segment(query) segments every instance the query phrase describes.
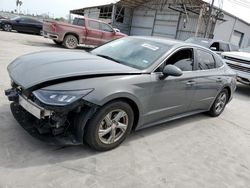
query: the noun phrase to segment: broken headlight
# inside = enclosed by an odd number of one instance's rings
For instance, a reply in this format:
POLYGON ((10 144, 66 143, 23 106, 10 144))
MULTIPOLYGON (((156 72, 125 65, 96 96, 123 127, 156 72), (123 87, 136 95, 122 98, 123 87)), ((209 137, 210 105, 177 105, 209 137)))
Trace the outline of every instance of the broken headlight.
POLYGON ((94 90, 92 89, 79 90, 69 91, 60 91, 44 90, 40 89, 42 90, 37 90, 33 92, 33 95, 44 104, 51 105, 62 106, 70 104, 78 100, 87 95, 94 90))

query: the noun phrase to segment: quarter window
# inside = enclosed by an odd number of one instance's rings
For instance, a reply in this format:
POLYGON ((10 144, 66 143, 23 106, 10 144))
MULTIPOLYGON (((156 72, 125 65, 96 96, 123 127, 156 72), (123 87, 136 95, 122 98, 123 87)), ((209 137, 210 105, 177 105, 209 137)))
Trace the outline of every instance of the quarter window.
POLYGON ((215 68, 215 61, 213 55, 209 53, 202 50, 197 50, 197 58, 198 66, 198 70, 202 70, 213 69, 215 68))
POLYGON ((84 26, 85 26, 85 20, 81 18, 75 18, 73 21, 73 25, 84 26))

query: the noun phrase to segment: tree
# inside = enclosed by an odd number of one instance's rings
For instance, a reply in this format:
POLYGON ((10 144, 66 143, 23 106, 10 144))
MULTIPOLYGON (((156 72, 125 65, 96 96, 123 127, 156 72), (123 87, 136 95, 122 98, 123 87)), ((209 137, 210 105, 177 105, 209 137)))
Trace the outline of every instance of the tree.
POLYGON ((16 0, 16 9, 18 11, 18 13, 20 13, 20 10, 23 3, 21 0, 16 0), (19 11, 18 11, 19 10, 19 11))

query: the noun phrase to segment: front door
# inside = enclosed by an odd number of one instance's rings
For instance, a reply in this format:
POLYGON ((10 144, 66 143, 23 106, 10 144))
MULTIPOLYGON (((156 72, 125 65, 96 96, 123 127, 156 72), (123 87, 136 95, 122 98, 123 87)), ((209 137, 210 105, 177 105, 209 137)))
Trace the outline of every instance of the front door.
POLYGON ((152 75, 152 81, 151 96, 152 96, 147 105, 147 111, 142 119, 145 126, 149 126, 153 124, 157 124, 163 122, 168 119, 185 113, 189 112, 189 107, 192 102, 195 91, 195 86, 194 81, 195 77, 193 73, 194 64, 194 60, 193 49, 188 48, 188 49, 185 48, 180 50, 175 53, 162 64, 152 75), (164 79, 160 79, 160 76, 164 67, 169 64, 172 64, 178 67, 183 71, 183 75, 179 77, 170 76, 164 79))
POLYGON ((100 23, 101 28, 102 32, 102 42, 105 43, 108 41, 112 40, 113 38, 114 40, 115 32, 109 25, 108 25, 104 23, 100 23))

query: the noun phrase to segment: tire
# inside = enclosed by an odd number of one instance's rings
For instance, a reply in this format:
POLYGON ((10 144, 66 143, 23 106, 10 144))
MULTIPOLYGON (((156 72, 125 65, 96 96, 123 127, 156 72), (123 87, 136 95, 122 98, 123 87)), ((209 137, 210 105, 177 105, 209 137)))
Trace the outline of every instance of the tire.
POLYGON ((67 35, 64 37, 63 44, 66 48, 70 49, 74 49, 77 48, 78 42, 79 42, 76 36, 70 34, 68 35, 67 35))
POLYGON ((3 30, 9 32, 13 31, 12 30, 12 25, 10 24, 4 24, 3 26, 3 30))
POLYGON ((134 114, 132 109, 129 104, 123 101, 118 100, 105 105, 101 108, 94 114, 92 119, 90 119, 86 126, 84 134, 84 139, 87 144, 93 149, 100 151, 105 151, 113 149, 120 145, 123 142, 130 132, 134 121, 134 114))
POLYGON ((53 40, 54 43, 58 45, 62 45, 63 42, 59 41, 53 40))
POLYGON ((209 115, 213 117, 217 117, 223 112, 225 108, 229 98, 229 94, 227 89, 223 89, 218 95, 215 100, 211 108, 208 113, 209 115))

